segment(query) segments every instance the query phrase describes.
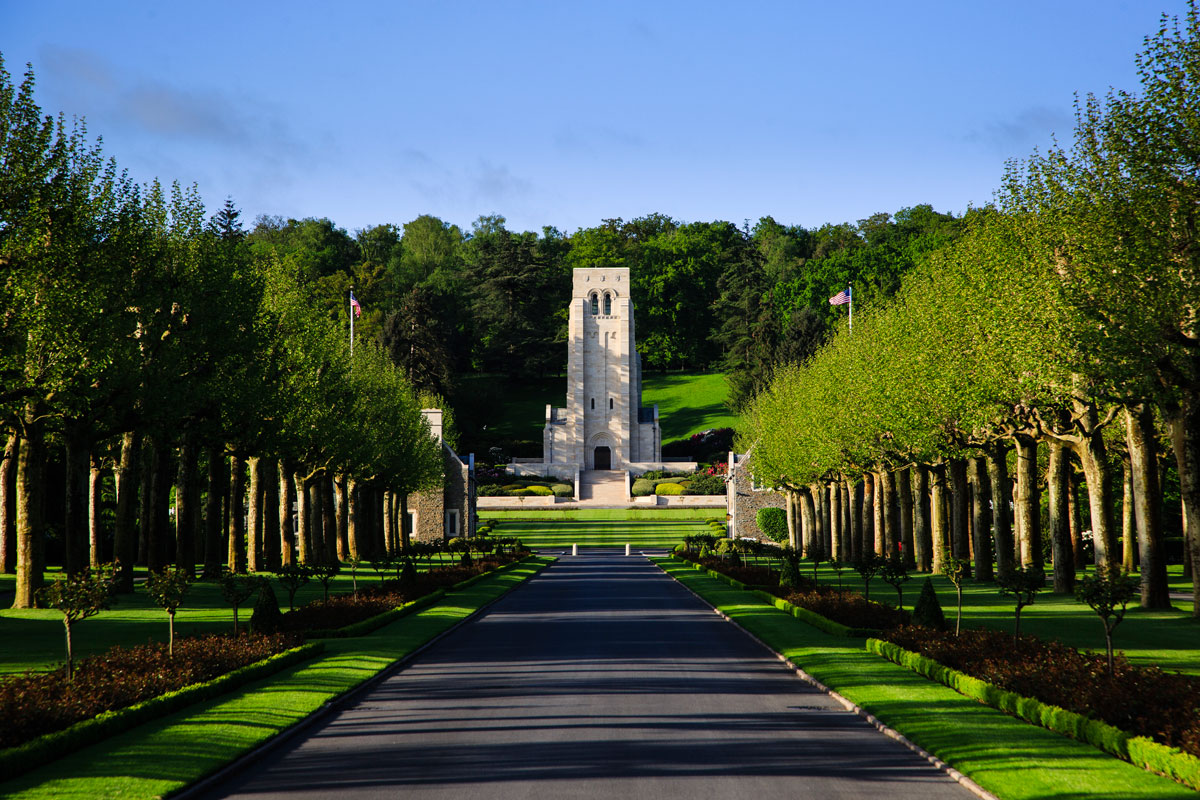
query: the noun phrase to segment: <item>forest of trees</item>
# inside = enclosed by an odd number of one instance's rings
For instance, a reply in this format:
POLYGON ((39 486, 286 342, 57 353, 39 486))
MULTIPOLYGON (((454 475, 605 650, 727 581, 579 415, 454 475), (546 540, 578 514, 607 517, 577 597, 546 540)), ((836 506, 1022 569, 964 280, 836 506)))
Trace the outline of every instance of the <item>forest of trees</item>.
MULTIPOLYGON (((1200 560, 1200 323, 1200 21, 1193 7, 1184 23, 1166 21, 1138 59, 1141 90, 1079 100, 1073 143, 1011 163, 993 204, 967 213, 953 242, 927 254, 903 277, 898 294, 856 317, 852 332, 843 325, 811 359, 779 370, 750 406, 742 439, 759 478, 784 488, 793 535, 805 549, 849 562, 875 551, 929 571, 946 558, 971 559, 977 581, 1050 562, 1055 591, 1070 592, 1079 566, 1140 569, 1143 607, 1169 608, 1164 531, 1168 526, 1186 533, 1186 565, 1195 576, 1200 560), (1178 487, 1179 506, 1164 505, 1164 481, 1178 487)), ((1200 617, 1200 582, 1195 582, 1195 613, 1200 617)))
POLYGON ((502 216, 480 216, 467 231, 430 215, 348 232, 326 218, 286 219, 264 216, 247 226, 232 199, 209 216, 195 187, 136 183, 103 153, 81 120, 45 114, 35 100, 32 68, 16 83, 0 63, 0 430, 0 572, 17 572, 17 607, 31 606, 47 563, 73 571, 115 561, 121 587, 130 588, 133 565, 201 567, 206 575, 365 556, 401 544, 407 495, 440 482, 442 465, 419 410, 434 404, 453 412, 457 376, 485 373, 507 382, 563 372, 570 270, 586 266, 629 265, 638 309, 639 342, 647 369, 717 369, 731 375, 731 403, 740 407, 771 377, 775 363, 803 361, 824 342, 832 316, 826 296, 853 280, 859 300, 887 297, 920 255, 954 239, 962 221, 924 206, 810 230, 764 218, 756 224, 686 223, 656 214, 628 221, 613 219, 567 236, 550 226, 538 233, 509 231, 502 216), (362 305, 352 349, 347 335, 350 291, 362 305))

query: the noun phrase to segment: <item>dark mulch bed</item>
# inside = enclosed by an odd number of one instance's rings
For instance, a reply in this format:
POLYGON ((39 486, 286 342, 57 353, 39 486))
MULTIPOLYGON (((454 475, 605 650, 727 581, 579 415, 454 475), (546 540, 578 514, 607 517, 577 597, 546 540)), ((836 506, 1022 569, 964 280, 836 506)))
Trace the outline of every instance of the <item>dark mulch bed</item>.
POLYGON ((439 567, 423 572, 418 572, 415 582, 406 587, 400 580, 390 580, 361 588, 356 597, 351 593, 330 596, 328 600, 317 600, 282 615, 279 629, 294 632, 332 630, 354 624, 391 610, 440 589, 447 589, 455 584, 496 568, 512 561, 512 557, 494 558, 477 558, 471 566, 455 566, 439 567))
POLYGON ((909 613, 866 599, 856 592, 818 585, 811 579, 801 575, 798 587, 780 587, 778 571, 764 566, 740 565, 726 559, 712 557, 698 558, 694 554, 680 553, 681 557, 756 588, 765 590, 792 603, 848 627, 875 630, 887 630, 908 624, 910 617, 909 613))
POLYGON ((961 635, 912 626, 891 631, 885 638, 906 649, 918 652, 942 664, 1015 693, 1103 721, 1127 732, 1149 737, 1200 757, 1200 678, 1165 672, 1157 667, 1133 667, 1123 656, 1115 660, 1115 676, 1109 677, 1105 655, 1081 653, 1063 644, 1023 635, 1017 642, 1011 634, 988 630, 963 630, 961 635))
POLYGON ((46 673, 31 673, 0 680, 0 749, 13 746, 93 717, 102 712, 121 709, 193 684, 208 681, 301 644, 303 639, 294 634, 240 636, 235 639, 221 634, 181 638, 175 641, 174 656, 168 656, 166 644, 145 645, 129 648, 115 646, 105 653, 86 657, 76 662, 74 679, 67 683, 64 668, 46 673))
POLYGON ((838 623, 853 628, 885 631, 909 624, 910 614, 905 611, 868 600, 856 592, 825 587, 818 587, 796 591, 783 590, 777 593, 792 604, 806 609, 838 623))

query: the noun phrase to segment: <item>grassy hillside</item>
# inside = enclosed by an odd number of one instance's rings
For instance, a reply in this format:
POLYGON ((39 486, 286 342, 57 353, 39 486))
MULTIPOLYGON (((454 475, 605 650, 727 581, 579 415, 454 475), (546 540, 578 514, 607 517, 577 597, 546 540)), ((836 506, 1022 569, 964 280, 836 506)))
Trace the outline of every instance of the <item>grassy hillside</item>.
MULTIPOLYGON (((459 378, 455 415, 460 434, 460 451, 485 456, 490 446, 501 445, 511 456, 540 457, 546 404, 565 407, 566 378, 562 376, 531 380, 514 384, 494 376, 469 376, 459 378)), ((727 389, 724 375, 707 373, 651 373, 643 375, 643 405, 659 405, 663 442, 683 438, 705 429, 735 426, 736 418, 725 405, 727 389)))

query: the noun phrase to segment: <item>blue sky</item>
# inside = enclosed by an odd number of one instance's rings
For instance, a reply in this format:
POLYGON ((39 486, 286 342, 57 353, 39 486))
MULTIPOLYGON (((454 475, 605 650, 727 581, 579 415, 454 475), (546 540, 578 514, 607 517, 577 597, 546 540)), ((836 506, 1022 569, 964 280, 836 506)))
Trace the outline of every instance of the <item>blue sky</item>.
POLYGON ((83 115, 110 155, 137 178, 196 183, 213 210, 231 194, 248 221, 260 214, 328 217, 349 230, 431 214, 467 228, 481 214, 502 213, 512 229, 577 228, 658 211, 685 221, 772 217, 811 228, 922 203, 957 213, 990 200, 1006 161, 1071 133, 1073 94, 1137 88, 1134 56, 1163 13, 1183 15, 1186 0, 1043 0, 892 2, 487 2, 193 3, 0 0, 0 48, 8 70, 18 76, 32 61, 45 110, 83 115))

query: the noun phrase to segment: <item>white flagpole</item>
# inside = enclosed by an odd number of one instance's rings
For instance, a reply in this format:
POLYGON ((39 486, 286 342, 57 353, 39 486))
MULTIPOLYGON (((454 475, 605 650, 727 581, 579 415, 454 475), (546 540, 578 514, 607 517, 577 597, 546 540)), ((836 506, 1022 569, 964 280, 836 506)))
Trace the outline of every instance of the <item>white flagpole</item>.
POLYGON ((853 303, 852 286, 848 285, 847 293, 849 300, 849 330, 852 334, 853 312, 853 303))
MULTIPOLYGON (((354 317, 355 317, 352 299, 349 303, 350 329, 350 354, 353 358, 354 342, 354 317)), ((350 292, 350 297, 353 298, 353 291, 351 287, 350 292)))

